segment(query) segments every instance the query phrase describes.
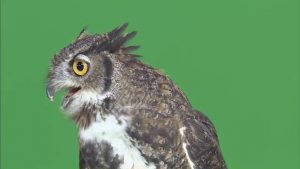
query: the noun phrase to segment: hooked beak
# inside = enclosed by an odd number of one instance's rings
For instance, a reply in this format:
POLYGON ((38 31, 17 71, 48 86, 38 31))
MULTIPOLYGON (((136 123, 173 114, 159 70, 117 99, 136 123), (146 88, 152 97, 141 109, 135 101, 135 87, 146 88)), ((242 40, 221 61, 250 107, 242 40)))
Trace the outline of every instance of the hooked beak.
POLYGON ((83 88, 80 87, 82 86, 78 86, 67 84, 60 84, 58 85, 57 83, 53 83, 52 80, 50 80, 47 86, 46 91, 47 97, 48 97, 50 101, 54 101, 54 97, 56 92, 63 89, 67 89, 68 91, 65 97, 65 99, 68 99, 74 95, 83 88))
POLYGON ((54 98, 55 90, 53 86, 48 85, 46 91, 47 95, 50 100, 50 101, 54 101, 54 98))

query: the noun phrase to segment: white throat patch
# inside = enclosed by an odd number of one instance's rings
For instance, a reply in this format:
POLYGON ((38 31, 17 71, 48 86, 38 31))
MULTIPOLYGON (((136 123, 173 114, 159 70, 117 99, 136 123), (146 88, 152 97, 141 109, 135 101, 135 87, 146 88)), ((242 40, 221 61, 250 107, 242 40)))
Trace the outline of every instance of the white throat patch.
POLYGON ((63 105, 62 108, 67 114, 67 115, 72 116, 77 112, 78 112, 79 108, 81 108, 83 105, 88 103, 89 104, 101 106, 101 103, 102 105, 104 99, 109 97, 113 94, 111 92, 107 92, 103 94, 99 94, 93 90, 79 90, 78 92, 74 94, 71 98, 69 98, 70 100, 73 99, 65 109, 63 105))
POLYGON ((92 123, 89 127, 85 129, 81 129, 79 133, 80 137, 83 141, 95 141, 99 142, 104 141, 108 142, 113 148, 113 154, 115 155, 117 154, 124 157, 124 163, 120 167, 120 169, 155 169, 156 167, 152 164, 147 165, 146 160, 142 156, 140 152, 132 143, 130 138, 126 132, 126 128, 128 124, 128 120, 124 117, 120 119, 122 123, 119 123, 115 116, 109 115, 104 119, 98 119, 98 121, 92 123))

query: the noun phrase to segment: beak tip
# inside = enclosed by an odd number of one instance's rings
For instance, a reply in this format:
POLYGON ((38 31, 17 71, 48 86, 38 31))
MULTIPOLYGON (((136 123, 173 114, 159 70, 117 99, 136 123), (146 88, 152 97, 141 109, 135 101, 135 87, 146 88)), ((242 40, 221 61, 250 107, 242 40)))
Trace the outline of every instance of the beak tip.
POLYGON ((50 93, 48 89, 47 91, 47 95, 50 101, 53 102, 54 100, 53 94, 51 94, 51 91, 50 93))

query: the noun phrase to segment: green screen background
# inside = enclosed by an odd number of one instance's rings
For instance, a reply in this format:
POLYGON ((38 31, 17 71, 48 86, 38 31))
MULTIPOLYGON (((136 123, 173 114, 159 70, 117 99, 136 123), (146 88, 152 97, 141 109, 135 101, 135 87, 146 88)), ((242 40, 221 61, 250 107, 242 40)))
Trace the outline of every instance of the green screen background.
POLYGON ((128 31, 138 30, 139 34, 131 43, 143 46, 137 53, 143 55, 143 61, 166 72, 182 89, 196 108, 206 113, 216 125, 223 153, 230 169, 300 169, 300 163, 299 64, 299 28, 299 0, 234 0, 154 1, 78 1, 1 0, 1 169, 78 169, 78 150, 76 126, 59 110, 62 94, 52 104, 45 95, 46 76, 52 56, 65 46, 72 42, 84 26, 88 25, 90 33, 106 32, 126 22, 130 22, 128 31))

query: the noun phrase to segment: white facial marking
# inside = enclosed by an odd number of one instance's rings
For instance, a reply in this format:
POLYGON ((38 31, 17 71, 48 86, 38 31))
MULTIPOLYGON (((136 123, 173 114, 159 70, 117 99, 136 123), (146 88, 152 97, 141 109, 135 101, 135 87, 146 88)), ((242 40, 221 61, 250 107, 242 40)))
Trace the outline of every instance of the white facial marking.
POLYGON ((124 157, 124 163, 120 167, 120 169, 156 169, 156 167, 152 164, 147 165, 146 160, 141 156, 140 152, 132 143, 130 138, 125 131, 128 124, 128 120, 124 117, 120 119, 122 121, 121 125, 118 121, 113 115, 108 115, 104 120, 102 119, 93 123, 86 129, 81 129, 79 134, 81 139, 85 141, 95 141, 99 142, 104 141, 108 142, 113 148, 114 155, 118 154, 119 156, 124 157))
POLYGON ((90 61, 89 57, 85 56, 87 55, 79 54, 80 55, 76 56, 76 59, 79 59, 87 62, 90 63, 90 61))
MULTIPOLYGON (((186 155, 186 157, 191 168, 192 169, 194 169, 194 164, 191 160, 187 150, 187 145, 189 145, 185 142, 183 142, 182 147, 186 155)), ((181 127, 179 130, 181 137, 183 137, 184 139, 185 135, 184 137, 184 132, 186 129, 186 127, 181 127)))
POLYGON ((86 103, 94 105, 101 105, 104 99, 111 96, 111 93, 109 92, 101 94, 98 94, 96 91, 92 90, 88 90, 82 89, 84 90, 80 90, 73 95, 68 99, 73 99, 71 103, 65 109, 63 108, 66 113, 71 116, 75 114, 74 113, 78 112, 78 109, 82 107, 86 103))

